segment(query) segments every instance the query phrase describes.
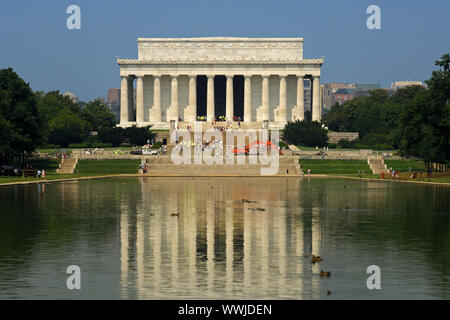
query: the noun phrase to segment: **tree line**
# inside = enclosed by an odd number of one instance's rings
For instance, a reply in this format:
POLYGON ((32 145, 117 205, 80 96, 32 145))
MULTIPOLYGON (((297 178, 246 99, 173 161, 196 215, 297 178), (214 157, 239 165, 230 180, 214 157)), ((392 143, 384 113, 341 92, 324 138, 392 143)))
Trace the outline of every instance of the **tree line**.
POLYGON ((0 154, 2 158, 32 152, 38 147, 51 148, 68 147, 72 145, 97 146, 103 145, 116 147, 124 144, 137 145, 144 145, 148 139, 152 140, 155 135, 150 130, 150 126, 138 128, 134 127, 124 129, 116 127, 114 115, 102 100, 96 99, 81 106, 75 103, 68 97, 61 94, 57 90, 45 93, 41 91, 33 92, 29 85, 14 72, 12 68, 0 69, 0 154), (98 135, 92 135, 95 131, 98 135))
MULTIPOLYGON (((335 104, 325 116, 322 124, 330 130, 340 132, 359 132, 359 140, 352 142, 340 142, 342 147, 370 148, 379 150, 396 149, 402 156, 422 158, 426 163, 437 163, 446 164, 450 159, 450 54, 445 54, 434 64, 439 68, 433 72, 431 78, 425 82, 427 87, 417 86, 405 87, 390 95, 386 90, 380 89, 370 91, 369 96, 358 97, 341 105, 335 104)), ((308 121, 298 121, 294 123, 288 123, 285 128, 284 137, 291 142, 299 145, 314 146, 327 145, 326 131, 318 123, 314 125, 306 123, 308 121)))

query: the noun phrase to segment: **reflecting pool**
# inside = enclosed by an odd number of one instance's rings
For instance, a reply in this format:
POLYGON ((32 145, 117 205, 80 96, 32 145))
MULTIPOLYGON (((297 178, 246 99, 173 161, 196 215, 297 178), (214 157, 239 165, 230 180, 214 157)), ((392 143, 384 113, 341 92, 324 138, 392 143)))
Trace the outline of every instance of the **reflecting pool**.
POLYGON ((88 298, 141 299, 450 299, 450 252, 449 221, 450 187, 322 178, 261 178, 115 178, 46 184, 0 187, 0 299, 88 298), (81 268, 81 290, 68 290, 66 268, 75 264, 81 268), (373 264, 381 269, 381 290, 369 290, 367 286, 367 268, 373 264), (312 254, 323 257, 323 261, 313 264, 310 259, 312 254), (331 277, 320 277, 320 270, 331 271, 331 277))

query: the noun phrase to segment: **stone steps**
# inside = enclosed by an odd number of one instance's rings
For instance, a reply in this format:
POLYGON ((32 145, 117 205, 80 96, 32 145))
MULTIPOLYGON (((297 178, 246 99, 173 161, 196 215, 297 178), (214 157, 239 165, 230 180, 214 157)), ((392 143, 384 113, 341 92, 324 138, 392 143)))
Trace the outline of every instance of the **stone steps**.
POLYGON ((375 157, 371 156, 373 157, 368 157, 367 160, 371 170, 372 170, 373 174, 379 174, 383 172, 386 173, 388 172, 386 165, 384 163, 383 159, 378 157, 375 157))
MULTIPOLYGON (((225 162, 222 164, 213 164, 209 165, 205 163, 201 164, 194 164, 192 159, 192 164, 181 164, 177 165, 173 163, 169 157, 163 157, 165 158, 146 159, 149 174, 165 174, 169 175, 173 174, 191 176, 200 176, 204 174, 211 175, 234 175, 238 176, 255 175, 261 175, 261 168, 268 168, 271 164, 264 165, 259 162, 256 164, 249 164, 248 161, 248 157, 244 157, 247 161, 245 164, 226 164, 225 162)), ((300 166, 297 157, 292 157, 288 158, 279 158, 278 174, 285 175, 283 174, 295 175, 300 174, 300 166)))
POLYGON ((78 162, 78 158, 64 158, 66 159, 62 159, 58 169, 56 169, 56 172, 62 174, 73 174, 75 168, 78 162))
MULTIPOLYGON (((173 164, 173 163, 170 157, 166 157, 164 158, 158 158, 152 159, 150 158, 146 158, 145 162, 149 165, 166 164, 173 164)), ((233 162, 229 164, 244 165, 252 165, 252 163, 250 163, 250 159, 249 157, 246 157, 242 158, 239 159, 234 157, 233 162), (237 161, 244 161, 244 163, 240 163, 237 161)), ((279 164, 282 165, 289 165, 293 163, 293 158, 289 159, 279 158, 279 164)), ((222 162, 223 166, 228 164, 226 158, 223 158, 222 162)), ((194 164, 194 157, 191 157, 191 159, 190 163, 194 164)), ((257 161, 259 162, 258 158, 257 161)))

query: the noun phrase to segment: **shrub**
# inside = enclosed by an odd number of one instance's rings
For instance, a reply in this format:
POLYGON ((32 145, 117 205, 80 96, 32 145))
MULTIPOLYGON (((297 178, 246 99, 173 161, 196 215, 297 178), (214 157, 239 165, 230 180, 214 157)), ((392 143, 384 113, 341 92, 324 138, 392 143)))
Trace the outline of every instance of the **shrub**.
POLYGON ((350 141, 346 139, 340 139, 338 143, 338 146, 342 148, 355 148, 356 144, 356 141, 350 141))
POLYGON ((283 136, 283 140, 289 144, 300 145, 311 147, 317 146, 322 147, 326 145, 328 140, 327 130, 323 128, 319 122, 315 121, 302 121, 298 120, 294 122, 288 122, 284 128, 283 136))
POLYGON ((337 144, 333 143, 328 143, 328 147, 334 149, 335 149, 339 146, 337 144))
POLYGON ((162 146, 162 142, 158 142, 154 143, 151 147, 151 149, 158 149, 162 146))

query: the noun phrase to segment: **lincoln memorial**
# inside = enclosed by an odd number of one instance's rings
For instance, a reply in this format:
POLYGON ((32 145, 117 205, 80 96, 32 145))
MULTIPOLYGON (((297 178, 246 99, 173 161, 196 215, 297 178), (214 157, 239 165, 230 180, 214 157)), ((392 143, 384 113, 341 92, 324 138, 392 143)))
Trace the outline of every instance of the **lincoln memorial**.
POLYGON ((259 128, 265 125, 271 128, 281 128, 288 120, 305 119, 305 105, 304 82, 310 80, 312 119, 320 121, 322 113, 320 98, 320 76, 323 59, 303 59, 303 38, 255 38, 211 37, 209 38, 138 38, 138 59, 117 59, 120 68, 121 84, 120 127, 135 125, 142 126, 152 124, 154 129, 168 129, 170 124, 187 125, 199 120, 211 122, 215 120, 240 121, 242 127, 259 128), (136 102, 132 101, 134 86, 136 87, 136 102))

